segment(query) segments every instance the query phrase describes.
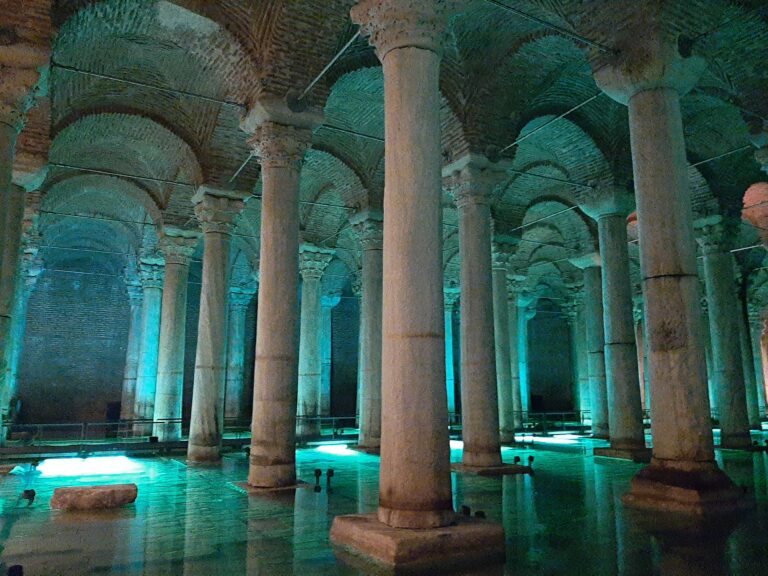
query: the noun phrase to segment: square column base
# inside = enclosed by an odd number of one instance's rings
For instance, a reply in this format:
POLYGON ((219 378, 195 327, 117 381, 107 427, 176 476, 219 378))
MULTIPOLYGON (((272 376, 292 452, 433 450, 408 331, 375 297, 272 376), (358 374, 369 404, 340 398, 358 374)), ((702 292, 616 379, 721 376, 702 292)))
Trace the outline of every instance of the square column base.
POLYGON ((597 457, 615 458, 618 459, 630 460, 637 463, 650 463, 652 455, 652 450, 649 448, 619 448, 606 447, 602 448, 595 448, 593 451, 593 455, 597 457))
POLYGON ((257 487, 249 485, 247 482, 235 482, 229 483, 239 491, 249 495, 261 495, 293 491, 304 488, 312 488, 311 484, 298 480, 295 484, 279 487, 257 487))
POLYGON ((534 473, 532 467, 513 464, 504 464, 496 466, 471 466, 459 463, 451 463, 451 470, 458 473, 482 476, 498 476, 522 474, 527 474, 531 475, 534 473))
POLYGON ((678 513, 702 517, 718 516, 730 514, 750 508, 755 505, 720 469, 713 465, 688 471, 676 470, 652 464, 633 477, 629 490, 622 498, 624 505, 631 508, 661 512, 678 513))
POLYGON ((373 447, 369 447, 357 445, 349 445, 348 449, 359 452, 364 453, 369 455, 380 456, 380 446, 373 447))
POLYGON ((374 566, 388 574, 413 574, 418 573, 439 574, 448 573, 462 568, 502 564, 505 560, 505 537, 502 525, 478 519, 458 517, 455 525, 429 529, 398 529, 379 522, 375 514, 338 516, 334 519, 330 535, 331 541, 340 557, 356 567, 365 569, 374 566))

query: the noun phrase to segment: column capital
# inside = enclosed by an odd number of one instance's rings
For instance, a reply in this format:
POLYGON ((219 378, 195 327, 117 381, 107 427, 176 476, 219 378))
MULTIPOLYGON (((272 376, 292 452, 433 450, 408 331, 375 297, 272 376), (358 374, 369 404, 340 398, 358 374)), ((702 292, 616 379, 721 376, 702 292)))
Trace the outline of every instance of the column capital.
POLYGON ((194 211, 204 233, 214 232, 230 234, 234 231, 235 220, 244 207, 244 200, 250 195, 243 192, 225 190, 202 185, 193 196, 194 211))
POLYGON ((383 214, 379 211, 364 210, 356 213, 350 218, 350 222, 358 236, 363 250, 376 249, 381 251, 383 244, 383 214))
POLYGON ((131 308, 141 306, 143 299, 143 288, 141 282, 138 280, 126 280, 125 284, 127 293, 129 300, 129 304, 131 308))
POLYGON ((301 275, 304 280, 311 279, 321 279, 324 272, 334 256, 335 251, 329 249, 317 247, 309 244, 302 244, 300 248, 299 263, 299 270, 301 275))
POLYGON ((326 295, 321 295, 321 307, 328 308, 333 308, 339 304, 341 299, 341 291, 336 291, 338 292, 333 292, 326 295))
POLYGON ((598 220, 604 217, 613 216, 627 217, 635 208, 635 204, 633 196, 625 189, 621 187, 613 185, 604 185, 582 190, 578 196, 579 207, 589 216, 594 220, 598 220))
POLYGON ((633 298, 633 317, 636 323, 644 319, 644 301, 642 295, 633 298))
POLYGON ((352 292, 355 297, 360 297, 362 293, 362 268, 358 268, 352 275, 350 285, 352 292))
POLYGON ((446 308, 453 309, 459 300, 460 298, 460 289, 456 286, 450 286, 448 287, 444 287, 444 302, 446 308))
POLYGON ((185 231, 174 228, 165 228, 159 243, 160 252, 164 255, 166 264, 176 264, 185 266, 189 266, 189 260, 193 254, 199 239, 199 232, 195 231, 185 231))
POLYGON ((716 215, 694 221, 694 228, 696 235, 696 239, 705 255, 728 252, 732 248, 734 240, 734 228, 736 223, 728 220, 719 215, 716 215))
POLYGON ((239 309, 246 309, 253 299, 255 292, 243 291, 239 288, 230 288, 229 295, 229 304, 230 308, 239 309))
POLYGON ((659 89, 672 89, 683 95, 692 89, 706 68, 706 62, 703 58, 696 56, 685 57, 680 54, 675 33, 664 28, 666 19, 659 14, 652 14, 653 9, 644 9, 633 15, 637 21, 628 23, 622 30, 616 32, 615 37, 618 50, 595 56, 592 63, 594 78, 599 88, 608 96, 618 102, 626 105, 633 96, 640 92, 659 89))
POLYGON ((582 270, 593 267, 602 267, 602 262, 600 254, 596 252, 580 256, 571 258, 569 262, 578 268, 582 269, 582 270))
POLYGON ((253 136, 247 141, 259 159, 262 166, 283 167, 292 167, 298 170, 301 166, 306 150, 311 146, 312 134, 309 129, 265 120, 253 129, 253 136))
POLYGON ((511 254, 501 249, 494 243, 492 246, 492 270, 501 270, 508 271, 508 266, 511 259, 511 254))
POLYGON ((144 288, 163 288, 164 272, 164 266, 161 261, 152 259, 154 260, 142 260, 139 265, 139 276, 141 284, 144 288))
POLYGON ((448 17, 458 4, 455 0, 361 0, 350 11, 351 19, 361 26, 363 34, 369 36, 369 41, 375 48, 378 58, 382 61, 390 51, 398 48, 411 47, 420 48, 441 54, 443 41, 448 17))
POLYGON ((444 184, 454 199, 456 206, 460 209, 470 204, 490 204, 493 190, 506 176, 506 169, 512 165, 508 160, 502 160, 494 164, 486 156, 470 153, 444 167, 442 171, 444 184))

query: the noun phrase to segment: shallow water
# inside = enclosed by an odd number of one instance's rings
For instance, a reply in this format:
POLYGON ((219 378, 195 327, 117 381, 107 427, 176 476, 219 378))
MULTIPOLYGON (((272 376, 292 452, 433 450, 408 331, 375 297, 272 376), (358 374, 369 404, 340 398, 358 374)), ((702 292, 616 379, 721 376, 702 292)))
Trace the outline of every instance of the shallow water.
MULTIPOLYGON (((362 574, 337 560, 327 538, 334 515, 376 511, 379 458, 345 450, 323 448, 297 451, 299 477, 314 485, 314 468, 335 470, 329 493, 324 473, 320 492, 308 489, 266 497, 249 497, 234 484, 247 477, 247 462, 244 454, 227 455, 219 468, 187 467, 182 458, 138 458, 139 469, 115 475, 63 476, 11 476, 0 479, 2 561, 7 565, 23 564, 26 576, 85 575, 333 575, 362 574), (112 512, 76 514, 53 511, 48 506, 55 486, 134 482, 140 487, 136 505, 112 512), (38 494, 34 506, 16 503, 22 489, 32 486, 38 494)), ((662 543, 645 531, 648 524, 653 528, 654 518, 640 517, 622 507, 619 499, 640 465, 586 456, 581 453, 504 449, 505 461, 534 454, 536 475, 486 478, 453 474, 454 504, 484 511, 489 519, 503 522, 507 539, 507 562, 504 568, 472 573, 523 574, 634 575, 657 574, 755 575, 768 573, 768 453, 719 452, 718 459, 732 478, 755 496, 756 507, 732 526, 721 523, 718 530, 668 535, 662 543)), ((461 450, 454 448, 451 459, 460 460, 461 450)))

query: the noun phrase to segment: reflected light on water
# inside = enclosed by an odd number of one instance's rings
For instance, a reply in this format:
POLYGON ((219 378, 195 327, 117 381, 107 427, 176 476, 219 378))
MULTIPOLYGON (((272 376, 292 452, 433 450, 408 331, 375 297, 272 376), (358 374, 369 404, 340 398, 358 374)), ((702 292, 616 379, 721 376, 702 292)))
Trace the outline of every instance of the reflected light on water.
POLYGON ((127 474, 141 472, 143 468, 142 464, 125 456, 110 456, 106 457, 72 458, 59 458, 43 460, 36 468, 42 477, 66 477, 127 474))

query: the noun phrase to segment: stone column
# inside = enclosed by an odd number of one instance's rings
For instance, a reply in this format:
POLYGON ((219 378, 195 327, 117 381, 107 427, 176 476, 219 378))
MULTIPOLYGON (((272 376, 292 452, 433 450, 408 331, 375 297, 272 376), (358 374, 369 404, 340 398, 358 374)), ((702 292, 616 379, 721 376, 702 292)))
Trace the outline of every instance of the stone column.
POLYGON ((420 564, 439 574, 458 557, 474 563, 497 561, 504 556, 503 527, 490 523, 460 523, 456 526, 452 502, 445 377, 443 288, 439 69, 442 39, 449 2, 398 0, 363 0, 352 9, 352 17, 371 38, 383 67, 385 112, 385 164, 383 284, 382 435, 378 516, 336 516, 331 531, 331 541, 394 567, 412 558, 407 551, 418 547, 420 564), (478 530, 470 539, 467 530, 478 530))
POLYGON ((742 368, 746 390, 747 408, 750 429, 755 430, 761 430, 760 407, 758 390, 755 375, 753 354, 747 315, 743 302, 739 302, 739 327, 740 345, 742 364, 742 368))
POLYGON ((604 349, 604 318, 603 309, 602 274, 599 255, 592 254, 573 261, 575 265, 583 269, 585 300, 586 340, 588 356, 588 369, 590 384, 590 409, 592 424, 592 436, 598 438, 609 439, 609 418, 604 349))
POLYGON ((226 361, 226 340, 230 267, 230 245, 235 219, 243 208, 246 194, 203 186, 199 188, 192 199, 196 215, 203 232, 203 245, 202 280, 190 427, 187 457, 190 462, 215 462, 219 460, 223 427, 226 361))
POLYGON ((298 419, 297 434, 301 437, 314 437, 320 435, 319 416, 319 404, 321 377, 321 309, 320 304, 322 275, 333 257, 333 251, 305 244, 300 248, 299 269, 302 279, 298 376, 298 386, 297 415, 298 419))
POLYGON ((576 332, 574 336, 577 340, 577 349, 579 369, 579 390, 580 392, 578 409, 582 412, 589 411, 591 407, 591 385, 589 369, 589 355, 587 347, 586 332, 586 313, 582 290, 581 299, 576 310, 575 328, 576 332))
POLYGON ((445 344, 446 388, 449 414, 456 414, 457 410, 456 399, 455 356, 454 358, 454 338, 453 329, 454 311, 459 300, 460 293, 458 288, 454 287, 446 287, 444 290, 444 314, 445 336, 445 344))
POLYGON ((569 328, 571 367, 571 371, 573 383, 572 387, 573 409, 579 411, 581 393, 580 386, 580 371, 582 367, 579 362, 580 354, 580 341, 583 337, 579 330, 578 317, 578 303, 575 299, 562 304, 561 309, 569 328))
POLYGON ((492 188, 487 159, 466 157, 444 169, 443 173, 450 176, 450 183, 458 211, 459 233, 461 308, 461 383, 463 465, 470 467, 500 466, 499 409, 496 370, 492 273, 490 200, 492 188))
POLYGON ((258 306, 251 448, 248 484, 255 487, 274 488, 291 486, 296 483, 295 460, 295 437, 297 402, 298 364, 297 348, 298 322, 299 186, 300 170, 304 152, 310 141, 310 134, 308 130, 267 121, 258 126, 253 142, 261 159, 262 173, 262 204, 258 306))
POLYGON ((339 304, 341 297, 340 293, 325 295, 321 297, 322 323, 321 334, 321 357, 322 361, 320 399, 320 414, 323 416, 330 416, 331 412, 331 405, 332 359, 333 328, 332 315, 333 308, 339 304))
POLYGON ((509 339, 509 349, 510 379, 512 394, 512 404, 513 426, 515 431, 522 430, 523 418, 523 408, 521 394, 520 357, 519 327, 518 286, 514 281, 508 281, 507 290, 507 308, 509 339))
POLYGON ((136 386, 142 338, 143 289, 139 280, 126 280, 126 286, 129 302, 129 323, 128 338, 126 348, 126 357, 123 380, 121 402, 121 412, 120 419, 125 420, 131 420, 135 418, 134 410, 135 404, 136 386))
POLYGON ((759 308, 751 300, 748 305, 748 313, 750 344, 752 352, 753 362, 753 369, 755 377, 758 399, 760 419, 766 416, 766 398, 765 383, 763 377, 763 361, 761 355, 761 336, 762 322, 760 318, 759 308))
POLYGON ((159 341, 157 384, 154 403, 155 407, 154 419, 158 421, 154 425, 153 431, 160 441, 175 441, 181 438, 182 401, 184 378, 184 357, 185 347, 189 262, 198 240, 197 232, 189 233, 174 229, 166 229, 160 241, 161 250, 165 258, 165 271, 159 341))
POLYGON ((382 363, 382 267, 383 219, 381 213, 363 212, 354 216, 351 220, 360 238, 362 253, 362 287, 360 311, 361 318, 360 353, 360 425, 359 446, 367 450, 378 451, 381 441, 381 385, 382 363))
MULTIPOLYGON (((702 341, 704 346, 705 362, 707 378, 708 396, 710 407, 710 415, 718 414, 719 410, 716 376, 717 376, 712 357, 712 343, 710 331, 708 304, 706 297, 701 297, 701 304, 702 341)), ((703 270, 700 275, 703 276, 703 270)))
MULTIPOLYGON (((164 269, 163 260, 156 258, 147 258, 142 260, 139 266, 139 271, 143 293, 143 297, 141 317, 141 336, 134 402, 134 419, 151 421, 154 417, 154 405, 156 392, 160 328, 164 269)), ((149 435, 152 431, 151 424, 137 424, 134 428, 134 433, 140 435, 149 435)))
POLYGON ((685 59, 680 57, 666 30, 659 29, 666 19, 648 14, 643 22, 629 23, 616 40, 633 48, 619 59, 612 55, 599 57, 594 63, 596 82, 610 97, 628 105, 639 235, 652 396, 653 457, 650 465, 635 477, 623 501, 631 506, 656 510, 663 509, 698 514, 732 509, 739 504, 739 492, 715 463, 707 393, 704 355, 699 316, 699 293, 686 155, 679 96, 694 85, 705 66, 704 61, 696 57, 685 59))
POLYGON ((245 409, 246 401, 244 385, 244 366, 247 310, 255 294, 255 290, 240 288, 230 289, 228 307, 227 365, 226 374, 224 419, 234 419, 240 421, 246 418, 245 409))
POLYGON ((352 17, 369 35, 383 66, 385 110, 385 163, 383 289, 382 433, 378 521, 396 528, 431 528, 450 524, 453 520, 445 386, 441 203, 440 101, 438 84, 441 55, 441 36, 445 24, 441 6, 431 1, 416 3, 405 0, 363 0, 352 9, 352 17))
POLYGON ((510 331, 508 303, 509 297, 507 290, 507 279, 509 255, 502 249, 497 249, 493 255, 493 302, 494 324, 495 356, 497 371, 497 386, 499 405, 499 425, 500 441, 504 443, 514 442, 515 422, 515 406, 512 386, 510 331))
POLYGON ((650 410, 650 382, 648 370, 648 359, 647 340, 645 336, 645 331, 644 308, 642 302, 642 295, 634 298, 633 316, 635 321, 636 329, 635 327, 638 358, 638 369, 643 410, 650 410))
POLYGON ((594 454, 645 461, 650 459, 650 452, 645 449, 644 433, 638 374, 637 350, 634 336, 633 309, 627 242, 627 216, 631 211, 632 202, 626 191, 613 187, 596 190, 583 205, 586 212, 597 221, 602 272, 604 354, 610 439, 610 450, 596 449, 594 454))
POLYGON ((518 353, 521 403, 520 403, 523 421, 530 408, 530 395, 528 361, 528 352, 529 348, 528 337, 528 323, 536 315, 536 309, 528 307, 535 304, 535 299, 528 295, 518 294, 518 309, 517 313, 518 327, 518 353))
POLYGON ((729 251, 727 224, 721 217, 717 216, 696 223, 700 231, 699 240, 702 249, 704 266, 704 277, 709 314, 709 324, 712 347, 712 361, 718 401, 718 409, 721 432, 720 445, 725 448, 741 448, 751 445, 740 344, 739 322, 740 316, 738 311, 733 257, 729 251))

